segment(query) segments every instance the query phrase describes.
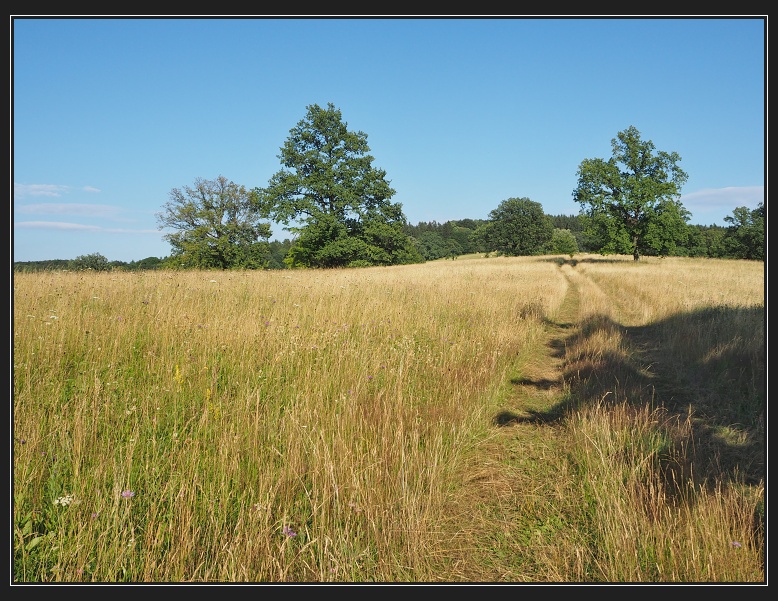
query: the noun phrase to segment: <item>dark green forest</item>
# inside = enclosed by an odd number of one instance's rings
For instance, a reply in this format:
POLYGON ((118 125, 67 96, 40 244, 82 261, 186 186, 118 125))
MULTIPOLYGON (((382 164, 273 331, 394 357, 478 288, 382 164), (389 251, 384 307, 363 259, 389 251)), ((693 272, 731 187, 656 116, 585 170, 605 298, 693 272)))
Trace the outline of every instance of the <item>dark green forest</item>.
MULTIPOLYGON (((712 226, 688 225, 687 243, 676 247, 668 256, 765 260, 764 210, 761 206, 753 211, 743 208, 736 209, 728 219, 729 226, 712 226)), ((403 228, 425 260, 452 259, 465 254, 502 254, 484 245, 482 233, 489 221, 484 219, 462 219, 439 223, 435 221, 407 224, 403 228)), ((75 258, 12 263, 14 271, 71 270, 121 270, 128 271, 172 268, 168 257, 150 257, 133 262, 111 261, 97 253, 75 258)), ((533 254, 556 254, 599 253, 596 243, 586 238, 584 222, 580 215, 558 215, 549 217, 554 229, 551 245, 533 254)), ((288 269, 289 265, 283 261, 292 246, 292 240, 283 239, 268 242, 269 251, 266 269, 288 269)))

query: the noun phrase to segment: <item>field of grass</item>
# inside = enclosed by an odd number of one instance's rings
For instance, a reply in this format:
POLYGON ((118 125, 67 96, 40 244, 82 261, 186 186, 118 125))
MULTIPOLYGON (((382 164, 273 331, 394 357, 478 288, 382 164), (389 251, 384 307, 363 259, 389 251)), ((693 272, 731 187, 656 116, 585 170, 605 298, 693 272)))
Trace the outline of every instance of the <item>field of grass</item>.
POLYGON ((13 582, 210 583, 348 582, 352 583, 765 582, 765 345, 764 262, 701 259, 580 256, 565 257, 470 257, 388 268, 241 272, 15 273, 13 279, 13 582))

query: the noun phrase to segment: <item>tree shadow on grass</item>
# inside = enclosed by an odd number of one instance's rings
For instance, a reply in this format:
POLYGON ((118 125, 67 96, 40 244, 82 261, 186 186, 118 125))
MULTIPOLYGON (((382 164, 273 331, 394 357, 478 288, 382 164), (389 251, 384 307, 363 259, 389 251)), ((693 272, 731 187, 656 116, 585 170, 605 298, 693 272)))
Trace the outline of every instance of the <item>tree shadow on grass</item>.
POLYGON ((610 258, 605 256, 599 257, 587 257, 579 259, 572 257, 555 256, 553 257, 540 259, 540 260, 554 263, 561 267, 563 265, 567 264, 574 267, 579 263, 597 263, 601 264, 603 263, 614 264, 618 263, 620 264, 624 263, 624 259, 610 258))
MULTIPOLYGON (((493 424, 504 426, 520 423, 553 424, 566 419, 572 411, 599 403, 625 403, 637 407, 660 407, 680 419, 691 416, 693 443, 694 481, 711 486, 715 480, 756 484, 766 480, 766 435, 765 424, 766 386, 764 330, 765 316, 764 307, 712 307, 673 316, 647 326, 627 328, 604 316, 593 316, 585 320, 573 334, 550 341, 553 355, 563 360, 565 366, 562 378, 569 388, 563 399, 546 411, 501 412, 494 417, 493 424)), ((513 379, 513 384, 546 389, 560 383, 548 380, 513 379)))

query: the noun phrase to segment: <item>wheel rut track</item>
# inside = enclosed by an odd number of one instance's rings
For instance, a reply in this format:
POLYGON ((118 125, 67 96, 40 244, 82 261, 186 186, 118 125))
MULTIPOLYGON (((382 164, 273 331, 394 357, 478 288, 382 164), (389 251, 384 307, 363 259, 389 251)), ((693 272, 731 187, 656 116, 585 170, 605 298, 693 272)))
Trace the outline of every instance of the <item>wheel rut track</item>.
POLYGON ((537 416, 544 415, 559 404, 565 392, 564 373, 566 340, 577 332, 581 301, 581 286, 571 265, 565 264, 560 267, 569 284, 566 294, 553 320, 545 319, 544 331, 530 357, 517 366, 522 375, 510 381, 511 391, 505 402, 506 407, 492 417, 492 435, 480 444, 473 457, 468 460, 462 489, 453 502, 451 510, 458 524, 450 549, 445 552, 452 561, 451 569, 443 580, 464 582, 483 579, 490 569, 489 582, 515 582, 544 580, 531 565, 517 570, 513 545, 519 545, 518 553, 522 553, 521 542, 513 539, 511 532, 517 521, 533 513, 532 508, 545 493, 540 489, 546 484, 536 482, 533 465, 542 464, 544 455, 555 452, 559 445, 558 428, 537 416))

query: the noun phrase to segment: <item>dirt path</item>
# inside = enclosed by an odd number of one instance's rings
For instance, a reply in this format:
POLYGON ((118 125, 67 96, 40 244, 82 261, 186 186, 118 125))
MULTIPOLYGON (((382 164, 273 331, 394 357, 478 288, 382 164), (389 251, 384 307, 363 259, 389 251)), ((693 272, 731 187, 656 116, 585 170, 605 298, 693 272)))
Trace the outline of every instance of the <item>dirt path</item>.
POLYGON ((527 550, 536 530, 545 528, 543 523, 525 523, 544 513, 542 503, 555 492, 546 488, 554 479, 553 474, 539 475, 537 471, 552 463, 543 458, 558 451, 560 439, 557 426, 535 417, 549 412, 564 397, 565 389, 563 375, 565 356, 565 340, 575 333, 578 323, 581 300, 581 287, 572 271, 572 266, 564 265, 562 269, 570 285, 555 319, 546 322, 544 334, 531 354, 531 359, 519 366, 521 375, 512 379, 510 392, 503 401, 501 410, 493 417, 491 437, 480 444, 466 466, 463 486, 453 508, 459 528, 455 543, 459 545, 450 555, 456 557, 453 572, 443 578, 449 581, 521 582, 544 580, 541 557, 533 557, 527 550))
POLYGON ((525 363, 522 367, 524 374, 520 380, 512 382, 516 385, 513 397, 518 411, 541 412, 546 411, 558 401, 563 393, 563 371, 565 356, 565 340, 573 334, 578 325, 581 300, 581 290, 571 274, 572 267, 566 264, 561 268, 568 281, 569 286, 555 319, 546 321, 545 335, 541 339, 531 362, 525 363))

